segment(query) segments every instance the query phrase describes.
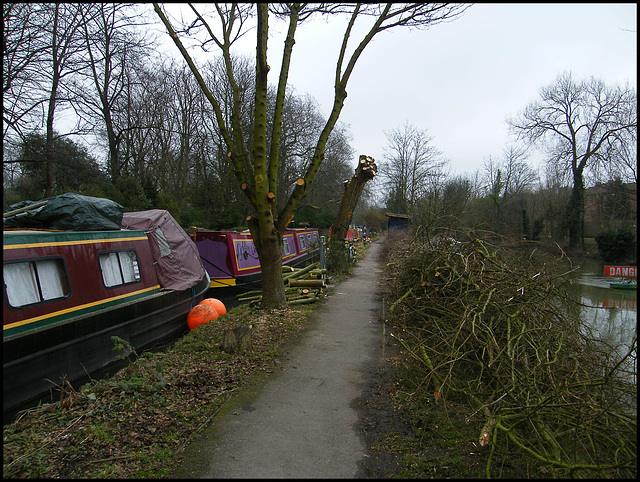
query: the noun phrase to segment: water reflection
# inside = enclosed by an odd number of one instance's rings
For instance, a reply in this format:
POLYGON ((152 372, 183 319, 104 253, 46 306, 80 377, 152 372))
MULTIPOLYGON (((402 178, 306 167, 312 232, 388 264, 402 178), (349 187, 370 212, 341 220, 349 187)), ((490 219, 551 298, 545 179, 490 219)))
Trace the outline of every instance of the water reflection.
POLYGON ((593 330, 593 334, 613 347, 617 347, 618 353, 623 354, 627 352, 630 345, 637 335, 637 290, 625 290, 611 289, 609 284, 618 279, 604 276, 604 262, 591 259, 573 259, 574 265, 581 268, 572 274, 572 283, 568 290, 584 305, 581 310, 581 319, 593 330))

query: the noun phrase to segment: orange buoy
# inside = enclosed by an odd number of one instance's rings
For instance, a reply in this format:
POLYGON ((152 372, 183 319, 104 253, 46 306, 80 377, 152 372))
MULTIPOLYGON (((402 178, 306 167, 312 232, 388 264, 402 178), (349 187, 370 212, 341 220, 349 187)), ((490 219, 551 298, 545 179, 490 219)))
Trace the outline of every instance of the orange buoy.
POLYGON ((222 301, 218 299, 214 298, 207 298, 200 302, 200 305, 207 305, 211 306, 216 309, 217 313, 218 311, 219 316, 222 316, 226 314, 226 308, 222 301))
POLYGON ((215 308, 209 305, 203 305, 199 304, 190 310, 189 315, 188 313, 187 323, 190 330, 194 330, 200 325, 205 324, 219 317, 219 315, 215 308))

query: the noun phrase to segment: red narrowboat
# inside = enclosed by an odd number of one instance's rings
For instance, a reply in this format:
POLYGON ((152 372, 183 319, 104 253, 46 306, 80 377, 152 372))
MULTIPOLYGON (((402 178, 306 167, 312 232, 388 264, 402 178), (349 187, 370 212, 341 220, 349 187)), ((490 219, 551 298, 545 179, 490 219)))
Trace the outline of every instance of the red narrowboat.
POLYGON ((113 335, 123 339, 139 352, 187 330, 187 312, 203 299, 209 287, 209 278, 203 267, 194 244, 166 210, 123 213, 121 229, 81 231, 15 228, 3 231, 3 406, 5 413, 28 401, 40 398, 53 386, 51 382, 59 384, 63 378, 72 383, 108 366, 115 361, 113 335))

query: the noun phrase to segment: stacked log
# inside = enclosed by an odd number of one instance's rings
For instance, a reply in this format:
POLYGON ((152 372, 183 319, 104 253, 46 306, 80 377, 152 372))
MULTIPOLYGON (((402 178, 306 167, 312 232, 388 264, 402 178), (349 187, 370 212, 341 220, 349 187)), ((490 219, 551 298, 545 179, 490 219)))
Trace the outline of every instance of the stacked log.
MULTIPOLYGON (((304 268, 298 269, 288 266, 283 266, 283 280, 285 288, 286 299, 289 305, 304 304, 314 303, 324 298, 324 291, 327 286, 324 277, 326 274, 326 269, 319 269, 319 263, 315 262, 304 268)), ((262 294, 261 290, 246 292, 236 296, 238 301, 256 305, 261 302, 262 294)))

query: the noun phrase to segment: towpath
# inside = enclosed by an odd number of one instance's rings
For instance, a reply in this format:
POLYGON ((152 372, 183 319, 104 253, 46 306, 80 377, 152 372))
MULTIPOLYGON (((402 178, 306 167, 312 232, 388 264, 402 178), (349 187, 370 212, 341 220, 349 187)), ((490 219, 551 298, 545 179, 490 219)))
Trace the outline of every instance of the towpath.
POLYGON ((364 258, 360 260, 351 277, 335 286, 324 305, 317 310, 316 319, 312 326, 289 351, 280 370, 243 395, 233 398, 200 438, 187 448, 184 460, 175 478, 354 478, 362 475, 362 463, 367 456, 362 433, 358 426, 358 415, 353 402, 363 394, 372 367, 379 362, 382 351, 382 325, 379 317, 381 302, 376 296, 376 287, 381 271, 379 256, 382 241, 372 243, 364 258))

